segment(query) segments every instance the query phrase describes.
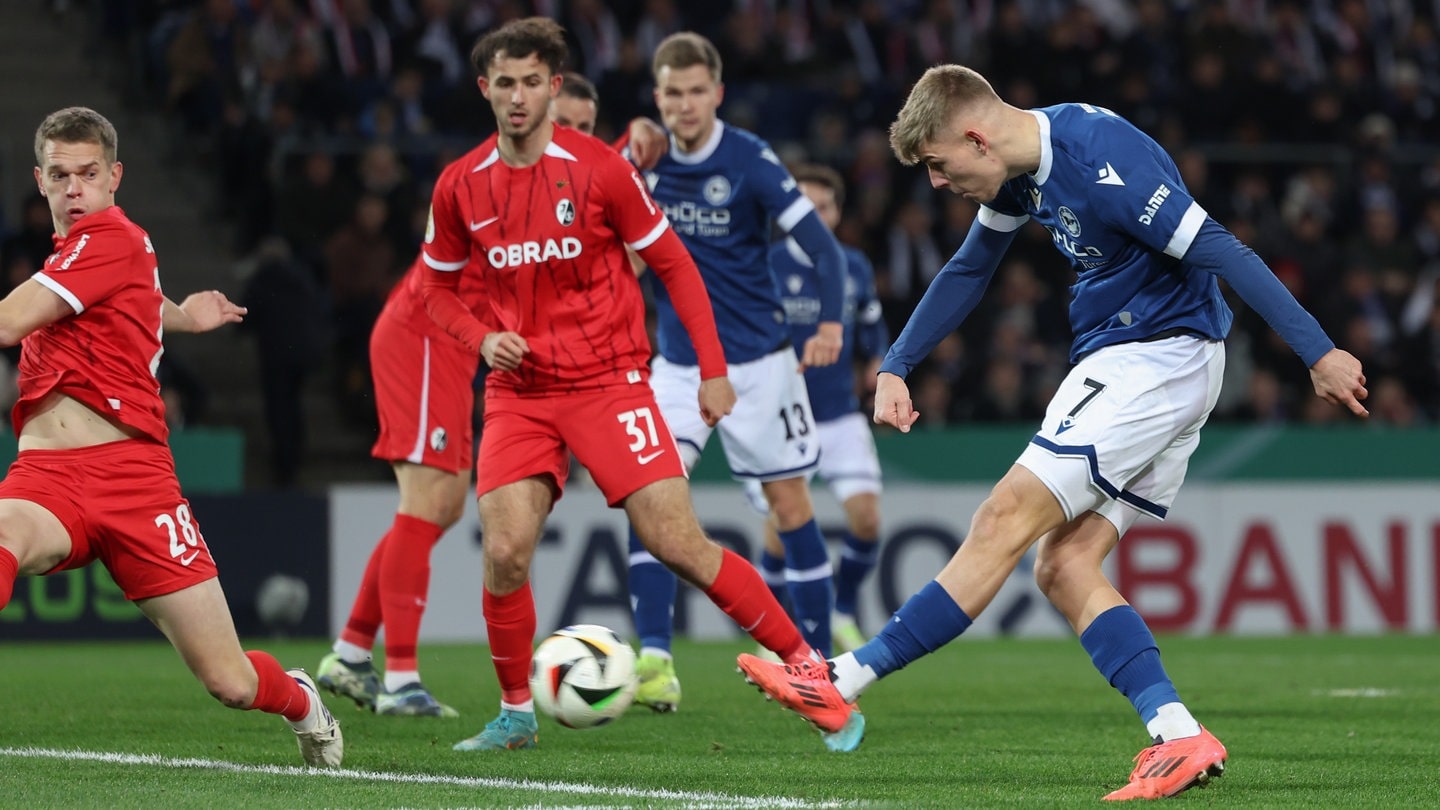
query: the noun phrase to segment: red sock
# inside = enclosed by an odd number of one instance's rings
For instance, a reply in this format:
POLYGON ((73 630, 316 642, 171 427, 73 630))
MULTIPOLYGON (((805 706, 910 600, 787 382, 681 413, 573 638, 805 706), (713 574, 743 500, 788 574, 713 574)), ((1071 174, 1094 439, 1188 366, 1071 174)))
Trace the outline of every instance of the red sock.
POLYGON ((383 557, 379 566, 379 599, 385 630, 385 670, 418 671, 417 648, 418 632, 425 607, 431 570, 429 553, 444 531, 439 525, 411 516, 398 513, 384 543, 383 557))
POLYGON ((810 648, 770 591, 753 565, 729 549, 724 549, 722 564, 714 582, 705 591, 706 595, 728 616, 763 646, 777 653, 788 663, 803 659, 810 654, 810 648))
POLYGON ((280 715, 293 722, 304 719, 310 710, 309 696, 304 688, 286 672, 274 657, 265 652, 256 650, 245 653, 256 671, 259 683, 256 696, 249 709, 280 715))
POLYGON ((520 589, 506 596, 497 596, 485 589, 483 595, 483 607, 492 659, 502 691, 502 701, 511 704, 521 704, 532 699, 528 681, 537 623, 535 607, 531 586, 528 581, 520 589))
POLYGON ((0 610, 3 610, 8 603, 13 593, 13 589, 18 573, 18 559, 6 548, 0 545, 0 610))
POLYGON ((385 549, 393 532, 393 528, 376 544, 368 561, 347 622, 340 635, 340 640, 365 649, 372 649, 382 618, 382 610, 379 584, 381 565, 385 549))

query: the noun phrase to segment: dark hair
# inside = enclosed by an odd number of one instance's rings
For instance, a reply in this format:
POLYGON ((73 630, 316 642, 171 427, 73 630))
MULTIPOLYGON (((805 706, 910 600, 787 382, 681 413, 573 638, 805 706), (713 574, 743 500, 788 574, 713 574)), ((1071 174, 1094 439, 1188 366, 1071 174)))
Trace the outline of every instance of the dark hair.
POLYGON ((698 65, 707 67, 713 80, 717 83, 721 82, 722 64, 720 54, 711 41, 699 34, 688 30, 667 36, 656 48, 652 63, 652 74, 657 76, 661 68, 682 69, 698 65))
POLYGON ((115 164, 118 154, 118 137, 114 126, 102 115, 90 108, 77 106, 62 109, 49 114, 38 127, 35 134, 34 147, 37 168, 44 165, 44 144, 48 140, 64 143, 89 143, 101 146, 105 162, 115 164))
POLYGON ((560 91, 560 95, 584 101, 590 101, 599 104, 599 94, 594 84, 581 74, 571 71, 566 71, 563 75, 563 81, 560 91))
POLYGON ((842 177, 836 170, 821 164, 804 163, 796 165, 790 168, 791 174, 797 183, 810 183, 827 188, 832 191, 837 208, 843 208, 845 193, 845 185, 842 177))
POLYGON ((479 75, 487 74, 489 65, 503 53, 507 58, 524 58, 533 54, 548 66, 553 76, 560 74, 568 56, 568 47, 565 40, 564 30, 556 21, 545 17, 529 17, 512 21, 482 36, 471 51, 471 62, 479 75))

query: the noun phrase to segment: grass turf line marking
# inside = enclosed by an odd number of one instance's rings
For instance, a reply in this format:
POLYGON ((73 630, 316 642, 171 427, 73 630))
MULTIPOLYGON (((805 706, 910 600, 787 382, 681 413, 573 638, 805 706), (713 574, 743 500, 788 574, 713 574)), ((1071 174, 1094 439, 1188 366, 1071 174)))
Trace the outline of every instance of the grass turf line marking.
POLYGON ((97 762, 109 764, 144 765, 172 768, 189 768, 251 774, 323 777, 338 779, 534 791, 554 793, 677 801, 693 808, 786 808, 792 810, 815 810, 853 806, 849 803, 831 802, 814 803, 785 797, 750 797, 727 794, 656 789, 643 789, 574 783, 383 772, 349 769, 321 769, 293 766, 253 765, 198 758, 178 758, 149 754, 136 754, 29 747, 0 747, 0 756, 97 762))

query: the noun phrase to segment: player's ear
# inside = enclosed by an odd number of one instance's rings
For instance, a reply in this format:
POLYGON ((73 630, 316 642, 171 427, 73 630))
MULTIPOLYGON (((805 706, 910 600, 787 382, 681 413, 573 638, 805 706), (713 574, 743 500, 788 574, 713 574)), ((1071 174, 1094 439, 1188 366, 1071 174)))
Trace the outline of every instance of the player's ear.
POLYGON ((38 189, 42 196, 46 196, 46 190, 42 178, 42 173, 40 167, 33 167, 33 175, 38 189))
POLYGON ((488 77, 484 75, 479 75, 476 80, 477 86, 482 94, 483 97, 489 100, 489 87, 488 77))
POLYGON ((563 74, 556 74, 551 76, 550 85, 550 96, 552 99, 557 96, 564 80, 563 74))
POLYGON ((725 85, 722 83, 717 82, 716 91, 717 107, 723 104, 725 85))
POLYGON ((111 182, 109 191, 112 195, 117 191, 121 181, 123 173, 123 163, 116 161, 111 168, 111 182))

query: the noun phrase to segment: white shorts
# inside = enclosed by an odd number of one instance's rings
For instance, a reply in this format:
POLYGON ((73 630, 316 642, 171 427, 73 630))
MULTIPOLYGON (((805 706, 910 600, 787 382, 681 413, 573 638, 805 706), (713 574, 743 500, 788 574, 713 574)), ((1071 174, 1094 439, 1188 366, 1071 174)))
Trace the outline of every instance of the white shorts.
POLYGON ((1059 501, 1068 519, 1092 510, 1113 522, 1122 537, 1142 512, 1164 519, 1183 481, 1201 429, 1218 398, 1225 364, 1224 344, 1187 335, 1150 342, 1127 343, 1101 348, 1082 360, 1065 378, 1049 405, 1041 428, 1017 461, 1041 479, 1059 501))
MULTIPOLYGON (((772 481, 799 477, 816 468, 820 453, 820 443, 809 402, 808 393, 793 350, 788 346, 751 362, 729 365, 728 375, 737 395, 736 408, 716 425, 732 476, 740 480, 772 481)), ((694 467, 713 430, 702 421, 698 407, 699 367, 677 365, 657 356, 652 363, 651 385, 664 418, 680 447, 687 470, 694 467)))
MULTIPOLYGON (((873 435, 869 422, 863 414, 857 412, 819 423, 818 432, 822 451, 816 473, 825 481, 836 500, 842 504, 850 498, 862 494, 879 494, 882 490, 880 465, 873 435)), ((750 479, 744 482, 745 493, 753 508, 762 513, 768 513, 768 506, 758 480, 750 479)))

